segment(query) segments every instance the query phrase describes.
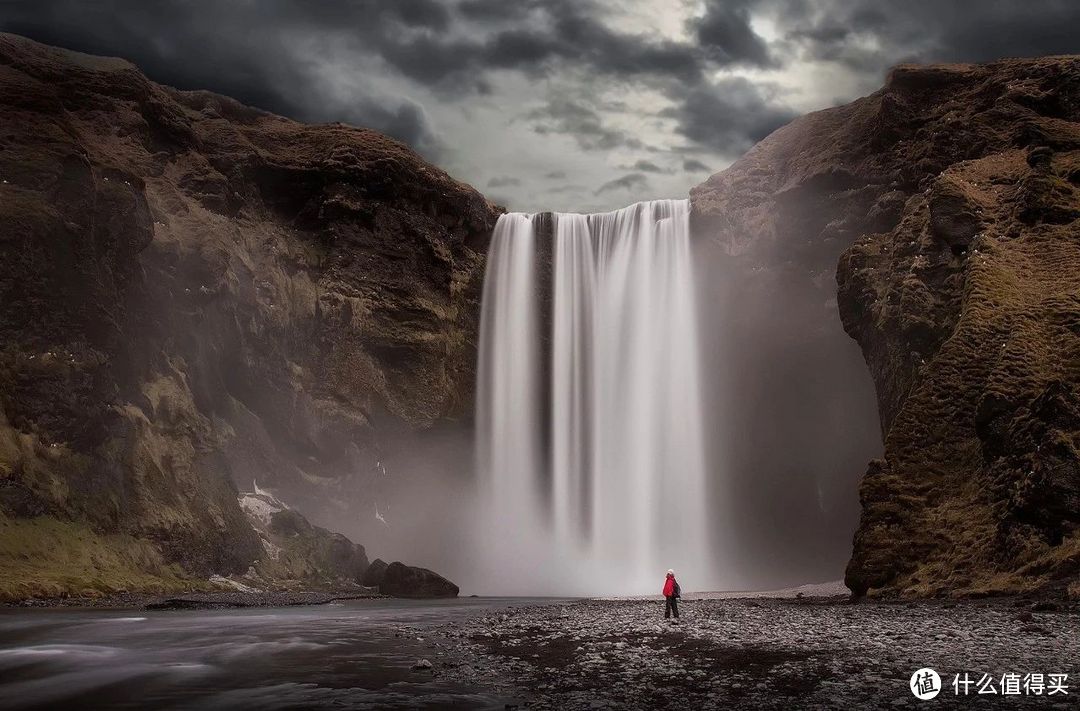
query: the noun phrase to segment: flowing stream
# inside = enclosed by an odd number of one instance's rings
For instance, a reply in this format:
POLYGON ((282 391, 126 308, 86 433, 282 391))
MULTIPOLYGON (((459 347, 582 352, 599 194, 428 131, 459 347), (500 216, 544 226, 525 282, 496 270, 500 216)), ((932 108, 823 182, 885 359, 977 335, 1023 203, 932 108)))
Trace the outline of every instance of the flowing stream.
POLYGON ((429 630, 480 612, 486 614, 518 604, 547 604, 552 600, 465 599, 420 601, 382 599, 299 607, 209 611, 170 611, 58 609, 30 610, 0 609, 0 710, 89 709, 247 710, 264 711, 307 709, 503 709, 510 700, 489 688, 472 687, 444 679, 439 671, 441 648, 429 630), (429 658, 437 667, 433 670, 413 669, 417 658, 429 658))
POLYGON ((494 231, 484 286, 478 375, 477 450, 485 508, 486 543, 481 547, 493 576, 485 588, 499 593, 554 592, 630 594, 657 593, 665 570, 672 567, 701 584, 711 566, 706 519, 706 486, 699 344, 686 200, 655 200, 602 214, 514 213, 501 216, 494 231))

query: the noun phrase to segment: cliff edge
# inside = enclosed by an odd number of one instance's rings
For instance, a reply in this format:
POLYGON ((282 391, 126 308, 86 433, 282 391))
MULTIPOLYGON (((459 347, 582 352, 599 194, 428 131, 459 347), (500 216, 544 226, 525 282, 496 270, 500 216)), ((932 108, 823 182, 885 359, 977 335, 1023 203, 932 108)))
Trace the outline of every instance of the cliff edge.
POLYGON ((772 134, 727 170, 692 191, 695 225, 731 254, 769 253, 809 268, 837 263, 838 306, 845 330, 859 343, 875 383, 885 455, 871 462, 860 488, 862 510, 845 582, 854 593, 913 596, 1015 593, 1038 589, 1080 592, 1080 165, 1080 57, 1052 57, 974 65, 898 66, 880 91, 853 103, 803 116, 772 134))
POLYGON ((237 503, 237 483, 256 479, 299 506, 357 495, 395 437, 469 415, 483 251, 498 210, 474 190, 425 162, 405 146, 372 131, 340 125, 309 126, 252 109, 223 96, 159 87, 124 60, 86 56, 0 33, 0 567, 7 596, 166 586, 194 575, 243 573, 264 550, 237 503))

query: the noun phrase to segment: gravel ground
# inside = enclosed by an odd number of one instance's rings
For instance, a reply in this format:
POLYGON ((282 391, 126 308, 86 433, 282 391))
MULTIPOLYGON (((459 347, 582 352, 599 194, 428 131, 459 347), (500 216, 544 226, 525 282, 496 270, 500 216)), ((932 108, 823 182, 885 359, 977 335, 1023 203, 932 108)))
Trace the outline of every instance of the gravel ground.
POLYGON ((1080 708, 1080 612, 1059 605, 1020 600, 900 603, 805 599, 708 599, 683 601, 679 623, 664 621, 661 600, 593 600, 513 609, 440 627, 435 635, 443 640, 436 663, 442 673, 465 682, 504 686, 521 707, 541 709, 643 709, 752 708, 758 709, 935 707, 940 708, 1080 708), (987 673, 1000 693, 1003 673, 1067 673, 1068 694, 1018 695, 978 695, 978 682, 987 673), (935 700, 918 700, 908 687, 913 671, 928 666, 940 673, 942 690, 935 700), (966 673, 973 682, 967 696, 955 694, 953 676, 966 673))

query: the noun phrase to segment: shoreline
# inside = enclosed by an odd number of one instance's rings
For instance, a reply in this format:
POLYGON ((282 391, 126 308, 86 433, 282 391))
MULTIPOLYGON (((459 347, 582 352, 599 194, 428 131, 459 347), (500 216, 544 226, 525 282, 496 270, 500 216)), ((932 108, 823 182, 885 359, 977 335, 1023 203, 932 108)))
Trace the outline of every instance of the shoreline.
MULTIPOLYGON (((413 684, 443 684, 509 700, 503 708, 564 709, 679 708, 850 708, 908 706, 915 701, 906 685, 914 669, 935 668, 947 686, 956 672, 1000 674, 1011 671, 1080 674, 1073 666, 1080 657, 1080 603, 1018 596, 974 599, 862 600, 855 602, 839 596, 765 597, 755 593, 746 597, 686 597, 678 621, 664 619, 662 599, 534 598, 496 598, 414 599, 413 618, 406 622, 393 613, 344 618, 371 620, 349 630, 366 639, 385 639, 394 679, 413 684), (473 599, 476 607, 451 605, 435 619, 427 616, 440 603, 473 599)), ((109 609, 217 609, 277 606, 319 606, 336 600, 391 599, 352 591, 194 594, 173 597, 130 595, 94 600, 114 604, 109 609), (191 605, 150 608, 150 603, 186 598, 191 605)), ((328 634, 337 640, 340 629, 317 625, 296 633, 300 642, 328 634)), ((960 707, 971 699, 942 698, 939 707, 960 707)), ((247 624, 244 616, 225 613, 221 624, 247 624)), ((70 599, 52 607, 87 608, 84 600, 70 599)), ((1046 699, 1020 699, 1017 707, 1042 701, 1046 699)), ((328 611, 326 620, 341 616, 341 611, 328 611)), ((185 619, 159 614, 153 620, 185 619)))
MULTIPOLYGON (((340 601, 367 599, 399 599, 394 596, 381 594, 371 588, 354 587, 308 590, 198 590, 164 593, 123 592, 93 596, 32 597, 15 600, 0 601, 0 609, 44 609, 48 608, 163 610, 314 606, 340 601)), ((861 605, 865 604, 951 606, 979 601, 1020 605, 1030 604, 1045 609, 1080 609, 1080 601, 1073 601, 1047 590, 1013 594, 979 596, 910 598, 888 597, 854 597, 840 580, 763 591, 712 591, 686 592, 679 605, 708 601, 796 601, 811 604, 861 605)), ((608 603, 651 602, 662 603, 661 595, 602 596, 547 596, 554 602, 574 601, 608 603)), ((538 600, 544 597, 470 594, 449 598, 400 597, 413 600, 470 599, 538 600)))
POLYGON ((354 590, 322 591, 219 591, 161 594, 139 593, 118 593, 94 597, 75 596, 48 598, 31 598, 0 603, 0 609, 44 609, 67 608, 76 609, 155 610, 210 609, 238 609, 260 607, 284 607, 327 604, 336 601, 362 599, 387 599, 391 596, 367 591, 354 590))

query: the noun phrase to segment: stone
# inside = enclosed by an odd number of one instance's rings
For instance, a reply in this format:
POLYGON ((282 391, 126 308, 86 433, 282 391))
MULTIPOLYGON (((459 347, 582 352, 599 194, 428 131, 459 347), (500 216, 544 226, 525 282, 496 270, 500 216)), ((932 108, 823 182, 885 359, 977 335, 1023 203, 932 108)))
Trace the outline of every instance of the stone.
MULTIPOLYGON (((912 672, 932 659, 965 659, 972 670, 997 665, 1006 669, 1047 668, 1080 653, 1080 616, 1049 615, 1045 631, 1030 631, 1031 635, 1055 634, 1053 644, 1018 644, 1015 635, 1001 635, 1003 616, 1011 608, 1001 600, 976 605, 964 599, 949 609, 934 601, 916 601, 910 608, 866 599, 857 607, 844 606, 840 598, 808 597, 810 601, 772 600, 754 609, 729 598, 698 601, 700 614, 685 618, 683 628, 657 633, 652 624, 658 610, 654 602, 639 600, 584 600, 569 607, 569 614, 553 605, 523 606, 511 621, 492 614, 463 619, 457 629, 446 626, 435 633, 465 631, 465 636, 448 638, 454 643, 451 653, 475 662, 478 654, 490 674, 503 674, 517 688, 528 690, 525 705, 534 709, 583 708, 593 701, 613 708, 753 708, 779 711, 796 708, 884 708, 901 698, 903 707, 918 703, 906 688, 912 672), (572 634, 584 640, 580 648, 566 643, 572 634), (599 660, 591 652, 598 647, 606 650, 599 660), (616 640, 628 642, 622 649, 611 643, 616 640), (725 618, 735 619, 735 625, 717 622, 725 618)), ((463 668, 445 670, 450 679, 463 679, 463 668)), ((951 678, 942 674, 948 692, 951 678)))
POLYGON ((364 570, 359 582, 366 586, 370 586, 379 587, 382 583, 388 564, 381 559, 377 558, 364 570))
POLYGON ((381 593, 395 597, 412 598, 434 598, 457 597, 459 590, 458 586, 434 572, 424 568, 406 565, 400 562, 392 562, 385 571, 378 589, 381 593))
POLYGON ((1027 155, 1027 164, 1034 169, 1046 171, 1050 170, 1053 153, 1052 149, 1047 146, 1038 146, 1030 149, 1027 155))
POLYGON ((981 225, 973 198, 969 196, 962 182, 943 177, 934 183, 929 201, 930 225, 932 234, 951 249, 956 254, 963 254, 981 229, 981 225))

